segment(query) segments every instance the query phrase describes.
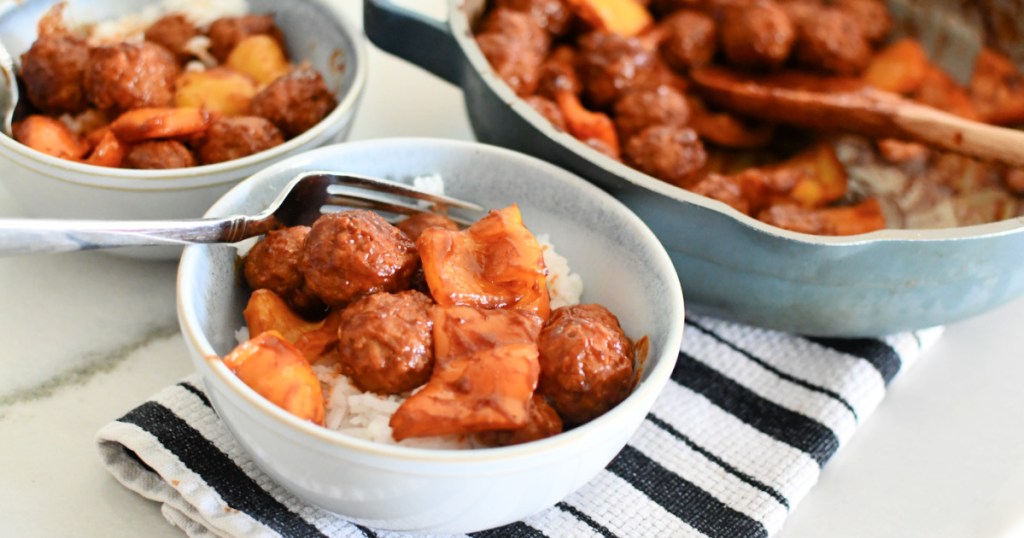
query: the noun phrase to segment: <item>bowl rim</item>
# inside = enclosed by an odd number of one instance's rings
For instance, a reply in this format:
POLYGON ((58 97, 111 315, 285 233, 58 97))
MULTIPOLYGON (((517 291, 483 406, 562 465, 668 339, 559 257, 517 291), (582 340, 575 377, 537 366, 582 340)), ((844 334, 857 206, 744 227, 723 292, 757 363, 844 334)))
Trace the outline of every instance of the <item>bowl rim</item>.
POLYGON ((448 16, 449 32, 462 51, 469 66, 477 72, 490 90, 523 119, 547 138, 579 157, 634 185, 680 202, 694 205, 728 216, 745 227, 775 238, 798 243, 836 247, 851 246, 888 242, 954 241, 1013 234, 1024 231, 1024 215, 995 222, 949 228, 907 229, 888 228, 863 234, 844 236, 815 235, 778 228, 747 215, 720 201, 705 197, 667 183, 613 159, 578 140, 568 133, 557 129, 550 122, 519 96, 497 75, 476 43, 466 9, 483 3, 464 0, 449 0, 448 16))
POLYGON ((187 278, 187 269, 193 267, 201 249, 212 247, 200 245, 186 247, 180 261, 177 279, 177 310, 182 333, 212 375, 201 375, 205 383, 216 382, 266 417, 322 447, 342 448, 362 456, 396 459, 404 462, 443 465, 465 465, 541 458, 568 445, 587 445, 587 439, 599 437, 603 429, 628 418, 633 408, 642 406, 645 414, 669 379, 677 359, 685 324, 685 306, 683 292, 670 257, 651 230, 627 207, 603 191, 569 171, 531 156, 497 146, 476 142, 424 137, 394 137, 328 145, 281 161, 251 176, 227 193, 211 207, 206 216, 211 216, 234 192, 266 178, 341 147, 354 152, 365 146, 391 146, 412 144, 429 147, 453 148, 475 158, 488 154, 501 159, 516 159, 526 161, 589 193, 611 204, 610 210, 631 221, 642 238, 654 246, 655 270, 661 275, 677 300, 671 302, 671 329, 661 358, 654 367, 644 370, 645 379, 635 387, 628 397, 603 415, 585 424, 552 437, 519 445, 492 448, 456 449, 421 448, 386 444, 354 437, 301 420, 262 397, 244 383, 224 365, 198 325, 197 317, 187 314, 198 310, 192 300, 195 279, 187 278))
MULTIPOLYGON (((365 87, 368 76, 368 54, 361 34, 345 15, 322 0, 299 0, 317 6, 318 11, 330 13, 352 45, 352 62, 346 61, 345 69, 355 68, 352 85, 329 114, 308 130, 282 144, 254 154, 224 162, 191 167, 157 170, 142 170, 96 166, 54 157, 25 146, 6 134, 0 134, 0 149, 11 152, 25 165, 34 168, 33 172, 61 181, 93 187, 128 190, 178 190, 237 182, 237 173, 269 161, 276 160, 309 144, 339 127, 354 113, 365 87)), ((0 22, 17 11, 18 5, 13 3, 9 9, 0 10, 0 22)))

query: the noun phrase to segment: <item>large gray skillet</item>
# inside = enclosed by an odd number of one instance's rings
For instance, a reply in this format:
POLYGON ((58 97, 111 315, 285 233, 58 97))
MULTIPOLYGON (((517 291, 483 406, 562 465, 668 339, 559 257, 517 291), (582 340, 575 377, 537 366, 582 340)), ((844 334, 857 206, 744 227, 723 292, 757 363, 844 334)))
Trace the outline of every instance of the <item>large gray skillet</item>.
POLYGON ((874 336, 950 323, 993 309, 1023 293, 1024 281, 1024 219, 1018 218, 989 224, 941 230, 886 230, 850 237, 821 237, 784 231, 748 217, 722 203, 679 189, 606 157, 550 125, 496 76, 473 40, 472 29, 486 7, 485 0, 450 0, 448 21, 440 21, 384 0, 364 0, 364 28, 371 41, 382 49, 415 64, 462 89, 473 130, 480 141, 514 149, 562 166, 608 191, 635 212, 659 237, 675 264, 691 311, 764 327, 817 336, 874 336))

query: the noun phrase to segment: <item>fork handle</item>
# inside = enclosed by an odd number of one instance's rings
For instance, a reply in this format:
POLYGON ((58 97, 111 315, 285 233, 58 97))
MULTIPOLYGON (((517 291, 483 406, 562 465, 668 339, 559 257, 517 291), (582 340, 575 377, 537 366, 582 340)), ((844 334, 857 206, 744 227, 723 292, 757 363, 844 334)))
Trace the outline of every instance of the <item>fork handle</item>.
POLYGON ((0 256, 61 252, 135 246, 182 245, 202 243, 232 243, 265 232, 267 227, 262 225, 263 221, 255 221, 239 216, 220 219, 203 219, 136 221, 66 220, 48 219, 0 219, 0 256))

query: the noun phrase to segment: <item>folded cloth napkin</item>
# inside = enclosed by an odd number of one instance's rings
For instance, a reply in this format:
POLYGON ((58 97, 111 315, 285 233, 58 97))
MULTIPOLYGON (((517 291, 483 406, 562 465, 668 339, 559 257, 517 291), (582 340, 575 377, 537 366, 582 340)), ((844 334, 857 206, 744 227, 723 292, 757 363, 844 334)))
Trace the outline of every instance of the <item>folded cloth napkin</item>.
MULTIPOLYGON (((684 340, 672 378, 637 433, 606 469, 581 489, 549 509, 520 522, 472 535, 481 537, 658 536, 760 537, 773 535, 818 478, 822 467, 882 400, 887 384, 942 334, 940 328, 904 333, 881 339, 808 338, 691 315, 687 320, 684 340)), ((167 388, 98 432, 97 442, 104 465, 125 487, 160 503, 165 518, 191 536, 400 536, 396 533, 366 528, 304 503, 273 483, 247 456, 217 416, 195 375, 167 388)))

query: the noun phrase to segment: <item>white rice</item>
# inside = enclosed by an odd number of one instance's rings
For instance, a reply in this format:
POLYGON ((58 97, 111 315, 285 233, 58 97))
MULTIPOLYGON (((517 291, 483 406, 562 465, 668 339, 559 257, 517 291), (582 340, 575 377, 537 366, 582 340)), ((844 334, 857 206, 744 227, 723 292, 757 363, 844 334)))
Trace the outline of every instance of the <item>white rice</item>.
POLYGON ((339 373, 332 366, 314 365, 314 371, 321 382, 326 402, 325 427, 354 437, 382 443, 424 448, 471 448, 472 444, 469 438, 464 436, 450 436, 406 439, 396 443, 392 437, 392 431, 389 424, 390 418, 402 403, 411 393, 404 395, 381 395, 369 392, 365 393, 356 388, 347 377, 339 373))
POLYGON ((183 13, 196 27, 204 28, 219 18, 241 16, 249 13, 250 9, 246 0, 163 0, 161 5, 165 14, 172 13, 183 13))
POLYGON ((431 175, 417 176, 412 179, 413 188, 414 187, 424 192, 440 195, 444 195, 444 184, 442 176, 439 174, 433 174, 431 175))
POLYGON ((192 24, 201 29, 208 27, 212 22, 221 17, 240 16, 250 12, 247 0, 163 0, 159 4, 148 6, 137 12, 83 26, 88 42, 91 46, 121 42, 142 42, 144 30, 165 15, 177 13, 185 16, 192 24))
POLYGON ((544 263, 548 270, 547 283, 550 299, 550 305, 552 309, 572 305, 579 304, 583 289, 583 281, 579 275, 571 272, 567 259, 556 252, 547 234, 542 234, 537 237, 543 251, 544 263))
POLYGON ((188 40, 182 47, 184 51, 195 56, 197 60, 190 61, 186 66, 186 71, 199 71, 209 67, 217 66, 218 62, 217 59, 213 57, 209 50, 211 45, 211 41, 209 37, 205 35, 196 35, 188 40))

